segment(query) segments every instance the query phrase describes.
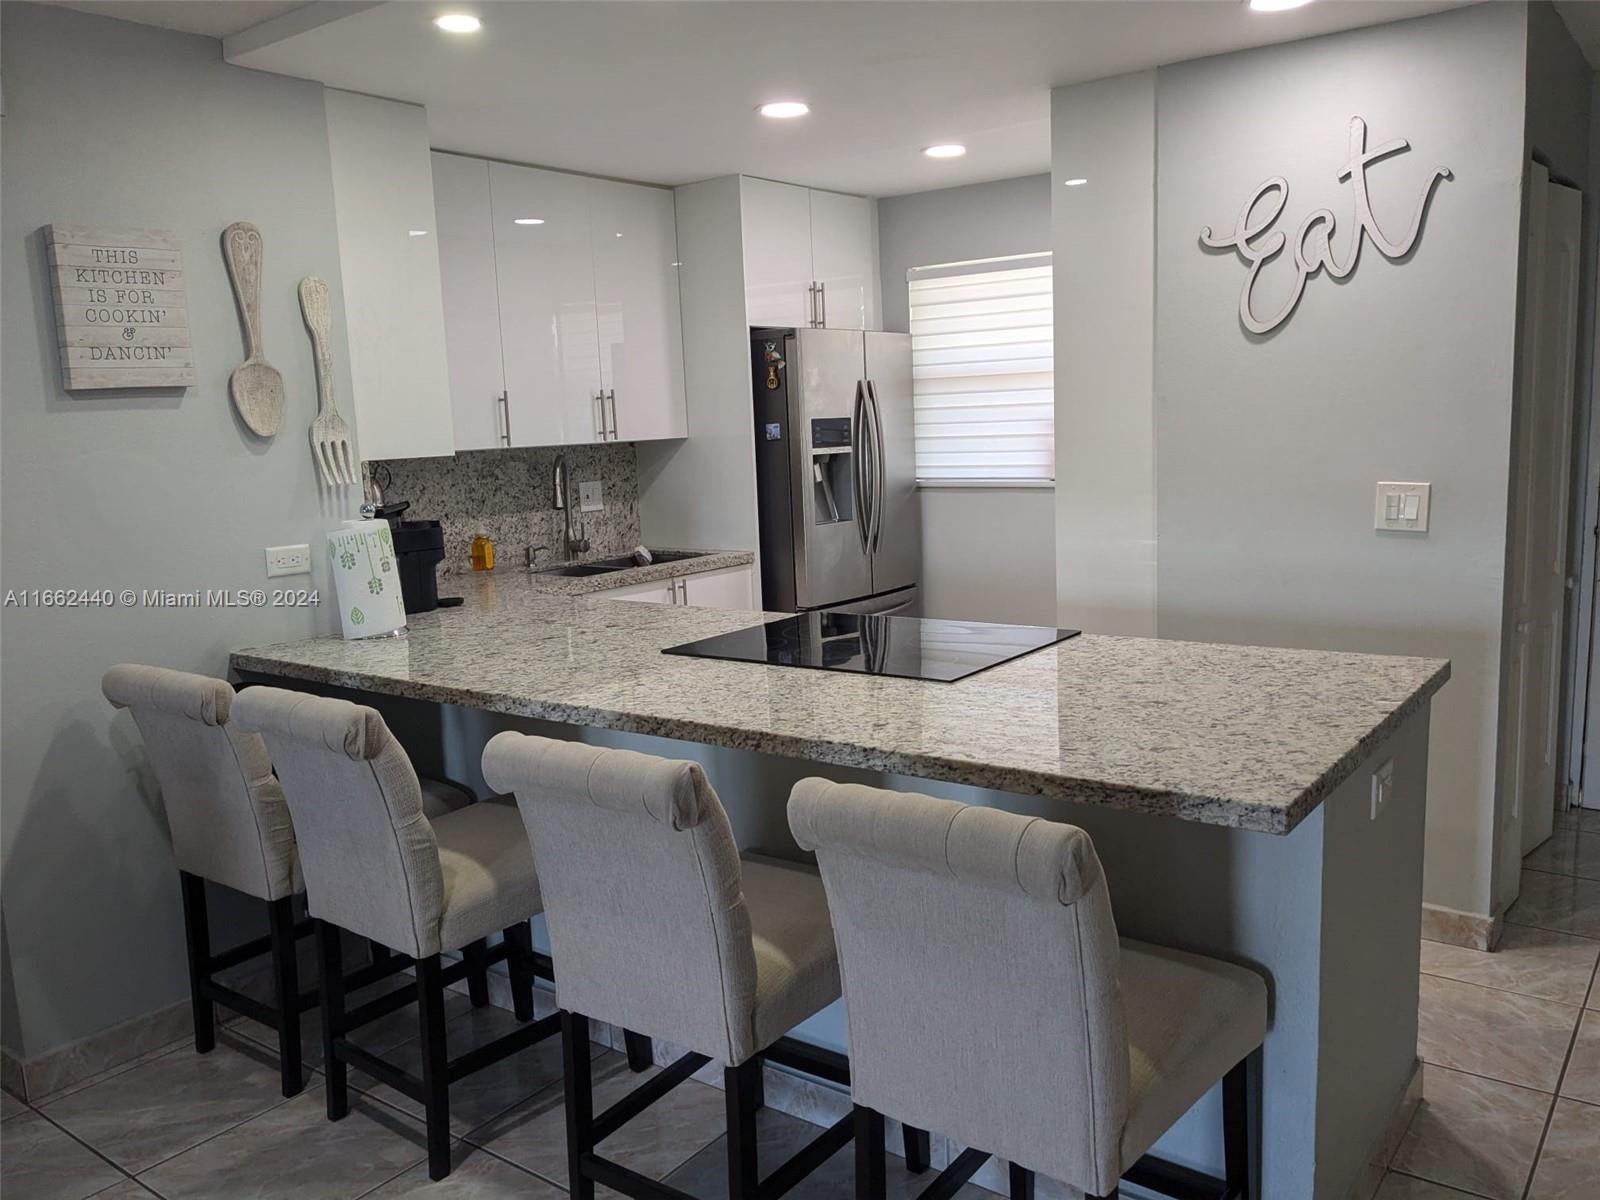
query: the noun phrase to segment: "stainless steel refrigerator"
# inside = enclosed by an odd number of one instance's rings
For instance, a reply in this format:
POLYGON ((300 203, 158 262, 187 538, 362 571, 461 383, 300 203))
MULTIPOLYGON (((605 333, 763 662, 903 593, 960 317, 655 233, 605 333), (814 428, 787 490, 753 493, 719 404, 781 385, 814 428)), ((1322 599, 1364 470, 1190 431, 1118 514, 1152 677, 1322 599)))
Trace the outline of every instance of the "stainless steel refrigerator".
POLYGON ((921 552, 920 519, 915 485, 910 337, 902 334, 814 328, 751 329, 763 606, 774 611, 832 610, 917 615, 921 552))

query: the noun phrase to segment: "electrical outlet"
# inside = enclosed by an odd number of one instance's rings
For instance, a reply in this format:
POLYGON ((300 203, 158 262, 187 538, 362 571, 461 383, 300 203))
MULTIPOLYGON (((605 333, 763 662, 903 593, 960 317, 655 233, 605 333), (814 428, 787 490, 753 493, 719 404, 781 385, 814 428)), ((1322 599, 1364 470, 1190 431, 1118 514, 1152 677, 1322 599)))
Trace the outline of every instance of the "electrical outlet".
POLYGON ((1393 759, 1383 761, 1373 772, 1371 786, 1371 819, 1376 820, 1393 795, 1393 759))
POLYGON ((580 511, 585 512, 602 511, 604 507, 602 484, 598 481, 580 482, 580 511))
POLYGON ((268 547, 265 551, 267 577, 274 577, 310 573, 310 549, 308 544, 286 546, 268 547))

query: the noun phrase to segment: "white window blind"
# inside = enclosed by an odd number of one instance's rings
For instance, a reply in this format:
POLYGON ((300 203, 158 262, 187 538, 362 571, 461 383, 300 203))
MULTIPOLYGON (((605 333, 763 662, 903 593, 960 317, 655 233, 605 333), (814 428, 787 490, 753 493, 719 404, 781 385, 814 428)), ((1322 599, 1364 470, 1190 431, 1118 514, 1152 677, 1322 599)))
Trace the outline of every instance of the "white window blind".
POLYGON ((908 272, 915 422, 915 455, 917 480, 928 483, 1048 483, 1054 479, 1053 309, 1051 255, 1046 254, 915 269, 908 272))

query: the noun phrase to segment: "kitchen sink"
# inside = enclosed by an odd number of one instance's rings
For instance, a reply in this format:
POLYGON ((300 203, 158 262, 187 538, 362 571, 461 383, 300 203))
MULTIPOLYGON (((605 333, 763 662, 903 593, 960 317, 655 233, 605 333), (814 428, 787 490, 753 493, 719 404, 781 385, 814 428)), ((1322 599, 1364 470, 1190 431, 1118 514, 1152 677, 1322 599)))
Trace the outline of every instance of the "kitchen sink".
MULTIPOLYGON (((582 563, 537 569, 536 574, 564 577, 591 577, 628 569, 638 566, 631 554, 592 560, 582 563)), ((693 551, 652 551, 653 564, 678 562, 705 556, 705 552, 693 551)))
MULTIPOLYGON (((606 565, 599 562, 575 564, 537 570, 535 574, 564 577, 588 577, 612 573, 622 568, 616 565, 606 565)), ((630 558, 628 565, 632 565, 630 558)))

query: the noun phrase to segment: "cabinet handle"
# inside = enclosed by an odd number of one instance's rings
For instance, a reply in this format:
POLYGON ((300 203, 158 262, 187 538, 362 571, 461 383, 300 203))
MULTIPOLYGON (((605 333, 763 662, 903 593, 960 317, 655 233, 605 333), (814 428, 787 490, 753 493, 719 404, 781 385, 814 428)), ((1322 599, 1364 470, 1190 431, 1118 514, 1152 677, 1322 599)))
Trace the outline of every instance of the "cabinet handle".
POLYGON ((618 426, 615 389, 610 389, 607 394, 610 406, 610 439, 614 441, 618 439, 618 426))
POLYGON ((807 287, 809 311, 808 316, 808 325, 814 328, 818 326, 817 311, 816 283, 812 282, 807 287))
POLYGON ((595 441, 607 441, 604 400, 605 394, 603 390, 594 394, 592 398, 592 416, 594 420, 596 432, 595 441))
POLYGON ((819 282, 816 284, 819 301, 820 316, 818 322, 819 327, 826 327, 827 323, 826 316, 826 301, 825 282, 819 282))
POLYGON ((500 408, 502 417, 502 431, 499 439, 502 446, 508 448, 511 444, 508 391, 502 391, 498 397, 496 402, 500 408))

